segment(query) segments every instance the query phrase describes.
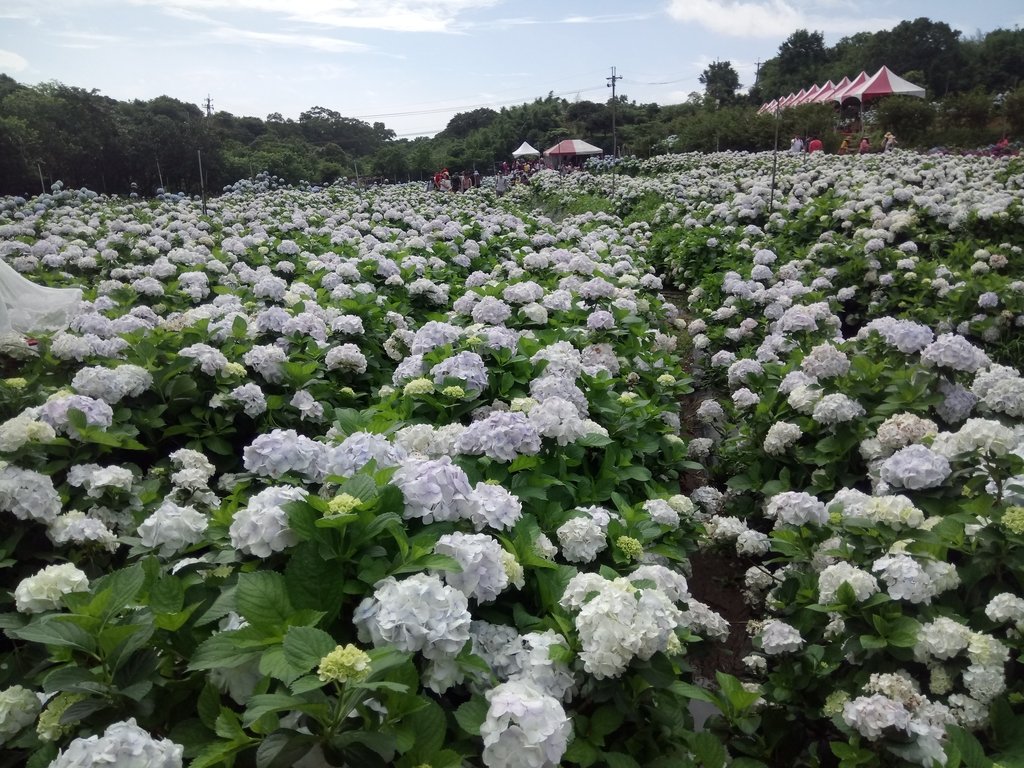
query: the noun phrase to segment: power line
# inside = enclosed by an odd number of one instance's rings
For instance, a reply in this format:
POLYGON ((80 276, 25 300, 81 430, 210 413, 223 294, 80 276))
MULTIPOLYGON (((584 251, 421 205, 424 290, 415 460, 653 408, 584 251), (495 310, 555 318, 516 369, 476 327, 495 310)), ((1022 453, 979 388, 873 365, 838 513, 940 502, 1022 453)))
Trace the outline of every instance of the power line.
MULTIPOLYGON (((527 103, 542 97, 532 96, 503 101, 483 102, 474 104, 444 107, 437 107, 429 109, 400 111, 384 113, 357 115, 351 117, 364 120, 372 118, 401 117, 432 114, 495 106, 503 106, 527 103)), ((599 86, 588 88, 575 88, 561 92, 550 94, 555 97, 561 97, 574 94, 599 90, 599 86)))

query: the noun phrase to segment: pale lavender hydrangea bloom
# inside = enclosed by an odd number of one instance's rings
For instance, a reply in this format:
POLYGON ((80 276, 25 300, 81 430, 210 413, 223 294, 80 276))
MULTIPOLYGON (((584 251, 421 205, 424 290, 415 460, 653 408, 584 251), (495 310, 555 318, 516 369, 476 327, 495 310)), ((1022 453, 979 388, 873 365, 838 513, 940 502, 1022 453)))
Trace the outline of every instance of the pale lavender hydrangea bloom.
POLYGON ((325 475, 325 463, 327 459, 327 446, 304 436, 300 435, 294 430, 274 430, 269 433, 262 434, 256 437, 252 443, 243 450, 243 464, 245 469, 255 474, 276 479, 287 473, 295 473, 312 482, 320 482, 325 475))
POLYGON ((462 571, 444 571, 441 575, 446 583, 479 603, 494 601, 501 592, 509 586, 509 576, 505 569, 503 556, 504 550, 499 542, 491 536, 479 533, 473 534, 456 532, 440 536, 434 548, 435 553, 452 557, 459 563, 462 571))
POLYGON ((435 575, 420 573, 400 581, 389 577, 377 583, 373 596, 363 600, 354 612, 353 621, 358 628, 360 641, 373 643, 377 647, 389 644, 406 653, 422 652, 427 659, 442 659, 456 656, 470 637, 469 629, 471 622, 467 597, 455 588, 446 585, 435 575))
POLYGON ((481 727, 484 749, 482 755, 484 764, 489 768, 549 768, 560 765, 572 732, 572 724, 558 699, 543 692, 527 681, 513 680, 499 685, 485 694, 488 702, 487 716, 481 727))
POLYGON ((466 428, 456 441, 455 447, 458 452, 469 455, 484 455, 496 461, 510 462, 520 455, 533 455, 539 453, 541 446, 541 436, 526 414, 518 412, 497 411, 482 419, 475 421, 466 428))
POLYGON ((69 395, 50 400, 38 408, 37 418, 53 427, 55 431, 64 433, 74 438, 80 437, 78 430, 69 423, 69 410, 74 409, 84 414, 87 425, 105 429, 111 426, 113 421, 113 411, 110 405, 104 401, 82 395, 69 395))
POLYGON ((228 363, 226 356, 217 349, 206 344, 198 343, 179 350, 179 356, 196 360, 199 364, 201 371, 209 375, 215 375, 224 370, 228 363))
POLYGON ((229 528, 229 535, 233 547, 241 553, 263 558, 268 557, 275 552, 280 552, 297 543, 298 539, 288 526, 288 514, 284 508, 287 503, 304 499, 308 493, 304 489, 287 486, 266 488, 250 498, 247 505, 236 512, 229 528))
POLYGON ((5 464, 0 469, 0 510, 10 512, 19 520, 34 520, 46 524, 51 524, 61 510, 62 502, 49 476, 10 464, 5 464))
POLYGON ((921 444, 914 444, 899 450, 883 462, 880 471, 880 476, 883 481, 894 487, 915 490, 931 488, 941 485, 951 473, 950 463, 947 458, 921 444))
POLYGON ((122 766, 126 768, 181 768, 183 761, 183 747, 167 739, 156 739, 137 725, 135 719, 126 720, 108 725, 102 736, 93 735, 74 739, 50 764, 49 768, 88 768, 99 765, 122 766))
POLYGON ((329 476, 351 477, 371 461, 375 461, 378 469, 399 465, 406 455, 405 450, 391 443, 386 436, 367 432, 355 432, 347 437, 339 444, 328 449, 325 459, 325 472, 329 476))
POLYGON ((766 622, 762 628, 760 635, 763 652, 768 655, 775 655, 798 651, 805 642, 797 629, 780 620, 773 619, 766 622))
POLYGON ((403 492, 405 503, 403 515, 406 519, 421 519, 425 523, 473 518, 477 514, 475 498, 466 473, 447 456, 436 459, 406 459, 389 481, 403 492))
POLYGON ((475 503, 471 513, 471 520, 478 531, 488 526, 500 530, 511 529, 520 518, 522 514, 522 504, 518 498, 501 486, 479 481, 475 487, 472 496, 475 503))
POLYGON ((288 360, 287 355, 283 349, 274 345, 256 345, 243 355, 243 363, 258 373, 269 383, 278 383, 283 380, 282 366, 288 360))
POLYGON ((615 323, 614 316, 609 312, 605 310, 597 310, 588 315, 586 323, 587 328, 591 330, 609 330, 615 328, 615 323))
POLYGON ((976 347, 959 335, 946 333, 941 335, 921 352, 921 361, 926 364, 972 373, 989 366, 991 361, 984 351, 976 347))
POLYGON ((139 525, 137 532, 143 545, 152 548, 159 548, 162 557, 170 557, 185 548, 201 541, 208 527, 208 518, 191 506, 181 506, 166 498, 157 509, 139 525))
POLYGON ((825 504, 812 495, 804 492, 787 491, 775 495, 770 499, 766 507, 765 516, 776 521, 774 527, 778 528, 784 525, 797 525, 814 524, 823 525, 828 522, 828 512, 825 504))
POLYGON ((437 347, 453 343, 461 337, 463 328, 446 323, 434 321, 428 321, 415 334, 410 347, 411 355, 422 355, 437 347))
POLYGON ((231 391, 230 396, 237 402, 241 404, 245 414, 252 418, 254 418, 267 410, 267 401, 260 387, 256 384, 251 382, 236 387, 231 391))
POLYGON ((834 425, 848 422, 861 417, 865 414, 865 409, 856 401, 844 394, 834 393, 823 396, 813 407, 812 417, 817 423, 825 425, 834 425))
POLYGON ((430 372, 434 379, 435 386, 441 387, 447 378, 457 379, 464 382, 468 390, 479 392, 484 390, 488 385, 487 367, 480 355, 474 352, 463 351, 438 363, 431 368, 430 372))
POLYGON ((504 301, 491 296, 486 296, 478 301, 471 311, 471 315, 474 322, 493 325, 501 325, 511 316, 512 310, 504 301))
POLYGON ((568 562, 593 562, 599 552, 607 548, 607 539, 603 526, 589 516, 579 516, 569 520, 559 527, 556 532, 561 546, 563 555, 568 562))

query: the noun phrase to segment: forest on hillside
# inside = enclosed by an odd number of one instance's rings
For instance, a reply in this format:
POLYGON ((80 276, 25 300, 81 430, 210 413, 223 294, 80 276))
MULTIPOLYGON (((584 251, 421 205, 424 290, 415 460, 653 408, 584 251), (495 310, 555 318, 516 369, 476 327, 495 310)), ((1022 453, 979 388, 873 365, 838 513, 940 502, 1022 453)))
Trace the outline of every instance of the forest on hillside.
POLYGON ((700 76, 704 89, 677 105, 638 104, 625 94, 603 103, 544 95, 530 103, 498 109, 482 108, 455 115, 442 132, 431 138, 400 139, 383 122, 365 123, 323 105, 313 106, 292 120, 274 112, 263 118, 204 111, 198 106, 166 95, 149 100, 119 101, 93 91, 53 82, 30 86, 0 74, 0 194, 34 194, 59 179, 72 188, 85 186, 103 193, 152 192, 158 190, 214 193, 233 182, 264 170, 286 181, 322 183, 361 176, 403 181, 423 179, 440 167, 489 171, 525 139, 541 149, 567 137, 582 137, 610 151, 614 109, 619 153, 645 157, 669 151, 770 149, 778 133, 819 133, 828 141, 834 122, 832 106, 816 104, 785 111, 779 118, 755 114, 760 103, 810 85, 888 66, 899 75, 927 87, 928 99, 884 98, 867 117, 871 130, 895 130, 905 146, 975 147, 990 144, 1001 135, 1024 136, 1024 29, 1002 29, 967 36, 942 22, 920 18, 883 31, 858 33, 827 46, 822 33, 799 29, 782 43, 776 56, 761 64, 756 83, 742 84, 730 61, 714 62, 700 76))

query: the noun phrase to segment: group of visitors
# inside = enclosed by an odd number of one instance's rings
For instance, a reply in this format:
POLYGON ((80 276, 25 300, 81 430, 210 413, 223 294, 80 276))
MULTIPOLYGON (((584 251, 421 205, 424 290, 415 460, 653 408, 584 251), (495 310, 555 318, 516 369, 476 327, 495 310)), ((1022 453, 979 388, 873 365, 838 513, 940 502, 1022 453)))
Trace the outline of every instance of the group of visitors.
POLYGON ((480 185, 481 177, 479 170, 466 170, 461 173, 452 173, 446 168, 444 168, 433 175, 431 182, 431 187, 434 191, 451 192, 463 192, 480 185))
MULTIPOLYGON (((791 142, 790 149, 790 154, 799 154, 805 152, 812 154, 816 152, 824 151, 824 146, 819 137, 815 136, 806 137, 794 136, 791 142)), ((881 152, 888 152, 896 148, 897 142, 895 135, 890 131, 884 135, 881 147, 881 152)), ((862 155, 872 153, 870 138, 866 135, 861 137, 857 146, 857 153, 862 155)), ((837 151, 838 155, 845 155, 850 153, 851 140, 849 136, 844 136, 837 151)))

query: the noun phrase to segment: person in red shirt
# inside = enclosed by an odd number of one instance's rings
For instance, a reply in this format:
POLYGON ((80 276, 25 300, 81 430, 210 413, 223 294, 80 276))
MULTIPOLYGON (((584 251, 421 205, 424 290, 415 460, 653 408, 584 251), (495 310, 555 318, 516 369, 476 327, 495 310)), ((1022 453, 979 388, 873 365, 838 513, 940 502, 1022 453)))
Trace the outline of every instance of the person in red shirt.
POLYGON ((823 151, 823 143, 817 136, 812 137, 808 144, 808 153, 813 153, 823 151))

